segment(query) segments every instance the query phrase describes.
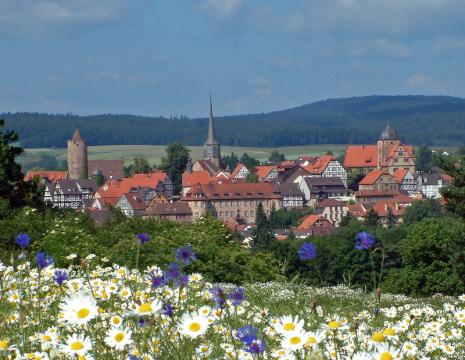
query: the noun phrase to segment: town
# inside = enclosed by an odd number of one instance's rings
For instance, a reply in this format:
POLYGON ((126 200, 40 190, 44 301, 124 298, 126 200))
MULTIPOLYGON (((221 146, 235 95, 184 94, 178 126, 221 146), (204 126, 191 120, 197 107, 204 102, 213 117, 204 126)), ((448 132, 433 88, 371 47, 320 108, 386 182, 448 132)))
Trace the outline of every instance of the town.
POLYGON ((291 229, 275 229, 275 236, 279 239, 286 239, 290 233, 299 238, 332 233, 347 216, 362 221, 374 215, 384 227, 402 223, 405 209, 415 201, 426 199, 441 199, 440 188, 452 181, 449 176, 440 172, 422 172, 416 170, 416 158, 413 146, 402 143, 401 137, 388 124, 375 144, 347 146, 343 161, 330 154, 313 157, 301 156, 296 159, 288 159, 276 164, 263 164, 248 167, 240 162, 233 169, 221 167, 221 145, 216 136, 211 98, 207 138, 204 144, 203 159, 194 162, 188 157, 182 177, 182 188, 179 194, 174 192, 173 181, 167 173, 160 171, 134 174, 125 178, 123 160, 88 160, 87 143, 77 128, 68 144, 68 171, 28 171, 27 180, 38 177, 45 187, 44 202, 58 208, 89 212, 96 224, 103 224, 110 215, 110 208, 116 208, 129 217, 168 220, 185 223, 194 222, 206 214, 222 220, 227 227, 247 237, 254 228, 259 204, 268 218, 273 211, 298 209, 304 214, 296 227, 291 229), (355 186, 349 187, 348 178, 356 179, 355 186))

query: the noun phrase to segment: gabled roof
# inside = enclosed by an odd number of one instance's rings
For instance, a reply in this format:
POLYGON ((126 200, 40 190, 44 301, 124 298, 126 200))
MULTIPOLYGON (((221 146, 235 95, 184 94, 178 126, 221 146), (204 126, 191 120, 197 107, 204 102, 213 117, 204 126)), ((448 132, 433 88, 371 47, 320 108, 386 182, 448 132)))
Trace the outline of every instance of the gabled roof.
POLYGON ((389 209, 391 209, 392 213, 395 217, 400 217, 401 215, 402 217, 405 212, 405 206, 400 205, 397 203, 392 200, 386 200, 380 201, 374 204, 372 208, 380 217, 386 217, 388 214, 389 209))
POLYGON ((345 186, 344 183, 341 178, 337 177, 305 177, 303 178, 307 185, 310 189, 314 187, 331 186, 332 188, 337 187, 344 188, 345 190, 345 186))
POLYGON ((399 184, 402 180, 403 180, 409 171, 405 169, 399 169, 393 173, 393 176, 399 184))
POLYGON ((27 172, 26 180, 31 180, 36 177, 46 180, 50 182, 54 181, 67 179, 68 175, 68 171, 36 171, 32 170, 27 172))
POLYGON ((194 185, 195 184, 207 184, 212 183, 215 178, 211 176, 209 172, 205 170, 201 170, 203 171, 195 171, 191 173, 185 172, 182 175, 182 187, 189 187, 194 185))
POLYGON ((389 175, 382 170, 372 170, 374 171, 370 171, 359 183, 359 185, 371 185, 375 184, 382 175, 389 175))
POLYGON ((344 167, 349 168, 368 168, 377 166, 378 149, 377 145, 349 145, 346 150, 344 162, 344 167))
POLYGON ((349 212, 355 217, 364 217, 367 213, 368 209, 364 206, 365 205, 360 203, 358 204, 348 205, 348 212, 349 212))
POLYGON ((304 194, 297 183, 286 183, 282 184, 277 186, 277 187, 281 194, 281 195, 286 196, 300 196, 304 197, 304 194))
POLYGON ((122 179, 124 176, 124 164, 123 160, 88 160, 88 174, 93 175, 99 173, 107 180, 114 179, 122 179))
POLYGON ((184 200, 191 201, 220 200, 261 199, 281 199, 282 197, 277 189, 269 183, 222 183, 220 184, 213 184, 197 185, 193 186, 183 199, 184 200))
POLYGON ((414 155, 413 146, 411 145, 394 144, 394 145, 390 147, 388 154, 387 152, 386 160, 388 160, 392 158, 399 149, 399 147, 402 147, 404 149, 408 156, 413 157, 414 155))
POLYGON ((323 223, 327 223, 331 225, 330 221, 324 217, 320 215, 311 214, 304 218, 304 219, 297 229, 300 230, 305 230, 310 229, 319 221, 323 223))
POLYGON ((259 179, 260 180, 265 179, 273 170, 277 170, 277 166, 267 165, 263 166, 256 166, 256 173, 259 179))
POLYGON ((306 170, 311 174, 322 174, 325 170, 330 162, 337 159, 333 156, 331 155, 324 155, 314 159, 314 162, 309 165, 302 167, 306 170))
POLYGON ((133 210, 144 210, 146 207, 146 205, 143 198, 139 193, 135 192, 130 192, 132 193, 125 193, 120 197, 125 197, 133 210))
POLYGON ((195 163, 199 164, 202 169, 209 172, 211 176, 216 176, 216 175, 221 169, 214 163, 210 160, 197 160, 197 162, 195 163))
POLYGON ((158 203, 148 207, 144 214, 147 215, 192 215, 192 212, 187 202, 179 201, 171 203, 158 203))
POLYGON ((130 178, 124 178, 120 180, 109 180, 97 190, 100 197, 120 197, 122 194, 130 192, 131 189, 136 188, 140 188, 144 187, 149 188, 156 189, 159 182, 163 182, 168 179, 169 179, 167 174, 163 172, 153 172, 155 173, 143 174, 135 174, 130 178))
POLYGON ((238 163, 232 172, 230 176, 232 178, 234 178, 244 167, 248 170, 245 166, 244 164, 240 163, 238 163))

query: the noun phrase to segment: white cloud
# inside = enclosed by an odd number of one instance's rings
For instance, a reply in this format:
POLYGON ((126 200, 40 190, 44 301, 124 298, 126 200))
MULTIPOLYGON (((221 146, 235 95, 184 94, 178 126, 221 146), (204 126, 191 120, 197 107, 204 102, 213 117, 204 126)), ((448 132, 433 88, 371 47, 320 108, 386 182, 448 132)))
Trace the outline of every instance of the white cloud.
POLYGON ((242 0, 205 0, 201 6, 202 9, 208 12, 208 13, 216 18, 221 19, 226 18, 236 13, 239 9, 242 4, 242 0))
POLYGON ((404 83, 409 89, 426 93, 443 93, 445 88, 442 84, 432 77, 419 73, 415 73, 405 79, 404 83))
POLYGON ((411 52, 407 48, 400 44, 392 41, 386 38, 377 38, 374 43, 376 48, 384 54, 395 58, 404 59, 411 57, 411 52))
POLYGON ((120 18, 124 13, 124 7, 126 0, 0 0, 0 24, 16 23, 30 26, 29 22, 38 23, 64 23, 87 22, 102 22, 109 21, 120 18))

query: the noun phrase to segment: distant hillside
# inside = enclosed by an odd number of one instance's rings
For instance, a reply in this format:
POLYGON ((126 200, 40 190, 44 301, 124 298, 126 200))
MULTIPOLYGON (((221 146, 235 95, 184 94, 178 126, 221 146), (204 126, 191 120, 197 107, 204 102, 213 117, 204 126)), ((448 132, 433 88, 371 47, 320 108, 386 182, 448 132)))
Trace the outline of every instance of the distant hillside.
MULTIPOLYGON (((460 145, 465 143, 465 99, 445 96, 370 96, 321 101, 290 109, 268 113, 222 117, 216 118, 216 126, 217 136, 223 145, 238 146, 269 147, 322 144, 373 143, 388 122, 405 141, 417 145, 460 145)), ((5 113, 0 116, 6 119, 7 127, 19 132, 22 146, 32 148, 64 147, 75 128, 79 128, 90 145, 134 144, 163 145, 175 141, 180 141, 187 145, 202 145, 206 136, 206 119, 147 117, 127 115, 104 115, 80 116, 69 114, 5 113)))

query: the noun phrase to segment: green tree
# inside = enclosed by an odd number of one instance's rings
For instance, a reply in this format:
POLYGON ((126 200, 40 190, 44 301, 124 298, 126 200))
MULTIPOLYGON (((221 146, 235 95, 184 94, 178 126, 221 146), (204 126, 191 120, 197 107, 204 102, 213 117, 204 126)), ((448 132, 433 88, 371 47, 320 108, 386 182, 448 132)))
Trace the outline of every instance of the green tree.
POLYGON ((17 161, 18 157, 23 153, 23 149, 11 144, 18 141, 19 137, 16 132, 9 130, 4 131, 3 128, 5 124, 4 120, 0 120, 0 194, 0 198, 6 199, 11 207, 19 207, 25 205, 28 199, 31 188, 31 184, 25 181, 20 164, 17 161))
POLYGON ((451 157, 442 155, 437 158, 439 167, 443 169, 452 179, 451 184, 445 186, 440 189, 440 192, 446 201, 446 209, 465 219, 465 167, 463 166, 465 159, 457 161, 451 157))
POLYGON ((393 211, 391 207, 388 207, 387 211, 386 222, 386 223, 388 227, 392 227, 396 225, 397 221, 393 213, 393 211))
POLYGON ((375 211, 372 209, 370 209, 367 214, 365 219, 364 224, 368 226, 375 226, 379 225, 379 220, 380 222, 379 216, 376 211, 375 211))
POLYGON ((270 212, 269 219, 269 225, 271 229, 275 229, 279 228, 279 221, 277 212, 274 201, 272 204, 272 208, 270 212))
POLYGON ((400 251, 403 267, 390 273, 383 286, 388 291, 417 296, 430 296, 437 293, 452 295, 462 294, 465 290, 465 225, 462 220, 449 218, 426 219, 410 227, 406 237, 400 244, 400 251))
POLYGON ((167 157, 162 159, 160 168, 167 173, 170 177, 173 183, 174 194, 178 194, 181 192, 182 180, 182 175, 186 168, 187 161, 189 156, 190 150, 188 149, 180 143, 175 143, 169 144, 166 148, 167 157))
POLYGON ((280 154, 278 150, 273 150, 270 155, 268 159, 269 162, 276 165, 281 163, 286 160, 285 157, 285 155, 281 153, 280 154))
POLYGON ((246 182, 249 183, 258 183, 259 181, 258 176, 255 171, 250 171, 247 175, 245 179, 246 182))
POLYGON ((256 223, 256 228, 253 235, 253 240, 252 249, 256 251, 264 251, 269 250, 272 246, 275 239, 273 232, 271 230, 270 224, 263 207, 263 205, 260 201, 256 209, 256 218, 255 225, 256 223))
POLYGON ((246 153, 245 153, 241 156, 240 161, 240 163, 244 164, 249 170, 253 169, 256 166, 260 165, 260 162, 256 159, 250 156, 246 153))
POLYGON ((405 213, 403 217, 403 220, 406 225, 410 225, 418 222, 424 219, 429 218, 437 218, 443 216, 443 211, 441 205, 438 200, 434 199, 428 199, 420 201, 415 201, 409 206, 405 209, 405 213))
POLYGON ((431 150, 431 149, 426 146, 421 146, 417 149, 416 154, 416 167, 418 171, 424 171, 428 172, 431 171, 433 164, 433 154, 431 150))
POLYGON ((221 167, 224 169, 228 169, 231 171, 233 171, 239 162, 239 158, 237 156, 233 151, 231 154, 231 155, 222 156, 220 160, 221 167))

